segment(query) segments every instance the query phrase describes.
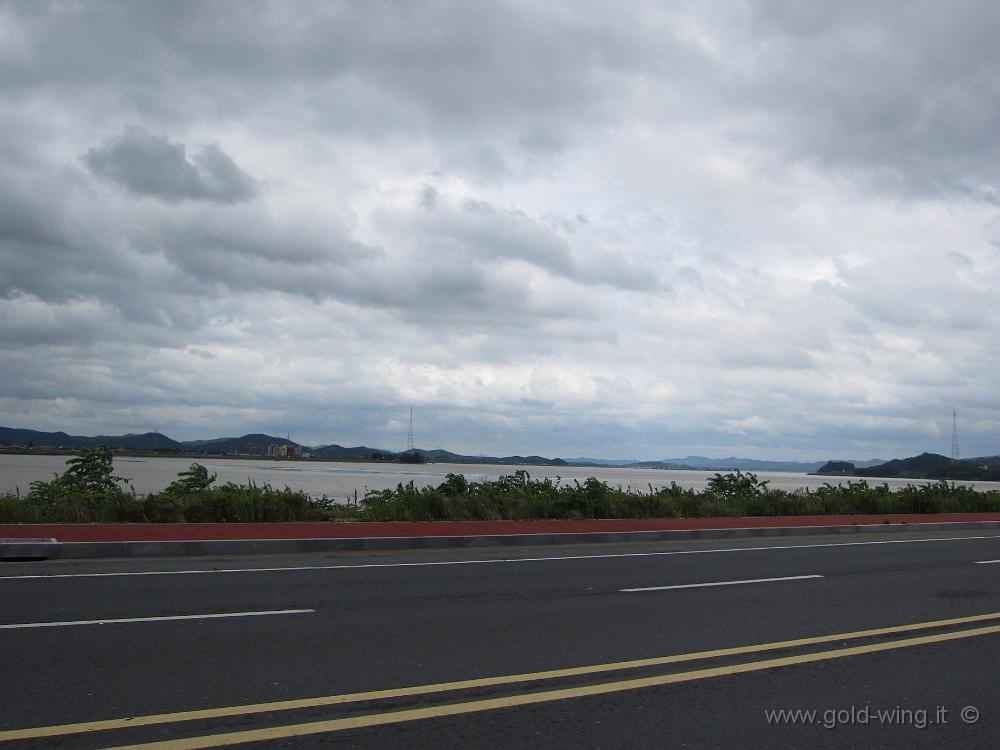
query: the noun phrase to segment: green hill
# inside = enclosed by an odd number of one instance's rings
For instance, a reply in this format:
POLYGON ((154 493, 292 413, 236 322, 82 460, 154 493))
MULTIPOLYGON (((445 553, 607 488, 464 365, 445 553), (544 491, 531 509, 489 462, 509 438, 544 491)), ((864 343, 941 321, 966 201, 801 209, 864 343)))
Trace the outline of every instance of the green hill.
POLYGON ((215 454, 235 454, 246 455, 251 453, 251 446, 256 446, 257 455, 264 455, 269 445, 290 445, 302 448, 304 447, 288 439, 259 433, 244 435, 240 437, 220 438, 211 440, 193 441, 188 441, 182 444, 187 451, 215 454))
POLYGON ((75 436, 62 432, 44 432, 35 430, 0 427, 0 444, 4 445, 43 448, 71 449, 94 448, 104 445, 121 450, 180 452, 186 450, 183 444, 157 432, 111 436, 104 435, 94 436, 75 436))
POLYGON ((974 481, 1000 481, 1000 457, 996 456, 960 460, 956 461, 943 455, 931 453, 923 453, 918 456, 902 459, 894 459, 881 464, 865 468, 857 468, 852 464, 845 462, 829 462, 818 470, 816 474, 882 478, 895 478, 974 481))

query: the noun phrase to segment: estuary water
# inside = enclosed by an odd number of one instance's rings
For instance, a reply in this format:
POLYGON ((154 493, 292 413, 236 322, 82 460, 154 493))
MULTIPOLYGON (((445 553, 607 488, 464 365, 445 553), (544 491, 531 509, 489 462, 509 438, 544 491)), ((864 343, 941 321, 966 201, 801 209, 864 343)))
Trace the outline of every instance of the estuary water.
MULTIPOLYGON (((341 462, 256 460, 233 458, 206 457, 197 461, 219 476, 217 482, 256 483, 301 490, 316 498, 323 495, 340 500, 362 498, 367 490, 382 490, 413 481, 418 487, 441 484, 449 473, 462 474, 470 481, 491 480, 523 468, 535 479, 549 478, 567 483, 595 476, 613 486, 648 491, 649 486, 660 488, 675 482, 683 487, 701 490, 716 472, 605 467, 560 467, 433 463, 420 465, 341 462)), ((195 460, 190 458, 156 457, 117 457, 115 461, 116 473, 129 479, 138 494, 161 491, 195 460)), ((31 481, 48 480, 65 469, 66 456, 22 455, 0 454, 0 492, 27 492, 31 481)), ((760 480, 768 480, 770 488, 790 490, 806 487, 815 488, 827 483, 845 482, 848 478, 820 477, 799 473, 775 472, 755 472, 760 480)), ((869 479, 870 483, 886 483, 895 488, 909 484, 919 484, 919 480, 869 479)), ((965 483, 983 489, 1000 489, 998 482, 965 483)))

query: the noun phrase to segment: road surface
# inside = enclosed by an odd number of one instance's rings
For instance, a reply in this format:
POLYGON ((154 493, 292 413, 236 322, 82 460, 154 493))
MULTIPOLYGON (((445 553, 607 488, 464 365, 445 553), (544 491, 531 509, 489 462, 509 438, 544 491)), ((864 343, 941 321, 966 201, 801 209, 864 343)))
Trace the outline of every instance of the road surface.
POLYGON ((1000 742, 1000 689, 997 685, 1000 643, 1000 532, 864 537, 797 537, 569 547, 328 554, 260 557, 0 563, 0 748, 194 748, 236 746, 254 748, 416 748, 986 747, 1000 742))

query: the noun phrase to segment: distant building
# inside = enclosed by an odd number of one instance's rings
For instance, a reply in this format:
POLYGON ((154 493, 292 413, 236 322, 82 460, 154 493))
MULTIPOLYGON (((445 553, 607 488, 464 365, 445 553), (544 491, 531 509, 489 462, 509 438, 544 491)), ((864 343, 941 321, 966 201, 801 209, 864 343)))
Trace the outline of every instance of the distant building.
POLYGON ((267 449, 267 455, 271 457, 280 458, 293 458, 302 456, 302 447, 291 444, 270 444, 267 449))

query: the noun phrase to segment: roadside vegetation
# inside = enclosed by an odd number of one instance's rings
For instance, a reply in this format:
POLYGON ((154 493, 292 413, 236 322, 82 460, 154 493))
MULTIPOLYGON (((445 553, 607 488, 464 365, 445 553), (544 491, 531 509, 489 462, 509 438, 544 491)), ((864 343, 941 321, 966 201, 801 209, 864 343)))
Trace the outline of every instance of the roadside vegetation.
POLYGON ((326 497, 314 498, 301 491, 254 484, 216 483, 216 476, 195 462, 161 492, 138 497, 126 478, 115 475, 109 448, 85 449, 68 461, 66 471, 47 482, 33 482, 28 493, 0 495, 0 523, 79 522, 256 522, 334 520, 387 521, 583 519, 772 516, 851 514, 883 515, 909 513, 1000 512, 1000 490, 980 491, 945 481, 907 486, 894 491, 885 484, 870 484, 866 479, 789 491, 772 489, 752 473, 716 473, 701 492, 674 484, 661 488, 613 487, 595 478, 569 482, 532 479, 524 469, 491 481, 469 482, 463 475, 449 474, 439 486, 416 487, 412 482, 386 490, 369 492, 356 506, 342 504, 326 497))
POLYGON ((446 520, 662 518, 692 517, 975 512, 1000 512, 1000 490, 980 491, 942 481, 923 485, 909 485, 893 492, 886 484, 873 485, 864 480, 851 481, 843 485, 827 484, 817 489, 804 488, 791 492, 771 488, 752 473, 714 474, 703 491, 684 488, 673 482, 669 487, 644 489, 613 487, 594 478, 569 483, 531 479, 528 472, 522 470, 494 481, 468 483, 463 476, 451 474, 439 487, 416 488, 412 482, 394 489, 367 493, 359 511, 364 520, 394 521, 405 520, 446 520))
POLYGON ((0 496, 0 523, 85 522, 258 522, 327 520, 346 515, 354 517, 354 509, 342 506, 325 497, 315 499, 303 492, 286 488, 276 489, 269 485, 227 483, 215 485, 216 476, 199 464, 193 464, 162 492, 138 496, 125 477, 115 475, 110 448, 103 447, 95 449, 85 449, 67 462, 68 470, 49 481, 33 481, 27 495, 9 494, 0 496))

